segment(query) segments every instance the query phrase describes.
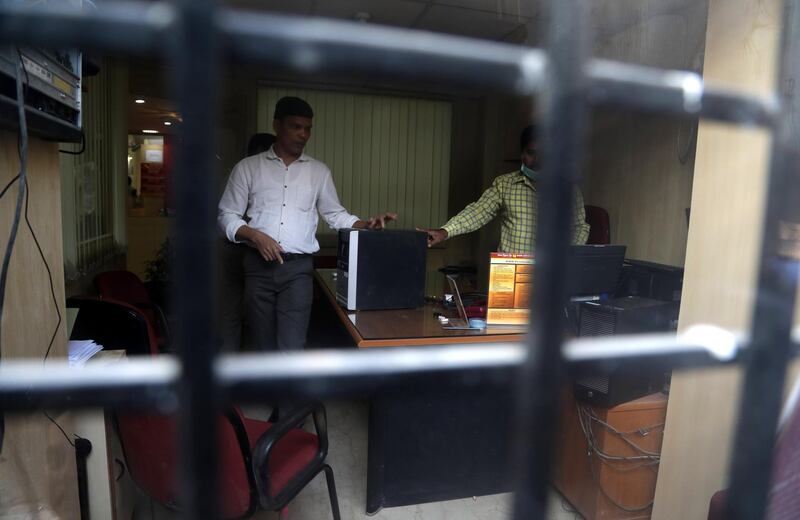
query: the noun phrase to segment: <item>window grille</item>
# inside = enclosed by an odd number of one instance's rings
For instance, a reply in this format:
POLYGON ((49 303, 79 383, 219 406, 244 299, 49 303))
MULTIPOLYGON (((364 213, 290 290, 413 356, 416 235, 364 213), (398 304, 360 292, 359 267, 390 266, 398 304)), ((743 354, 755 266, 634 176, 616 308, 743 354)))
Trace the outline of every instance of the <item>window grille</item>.
MULTIPOLYGON (((787 269, 796 280, 797 262, 780 255, 791 238, 778 236, 779 222, 793 221, 792 202, 780 194, 793 177, 800 137, 791 123, 791 91, 760 97, 711 88, 695 73, 664 71, 589 58, 581 0, 549 0, 548 44, 543 50, 343 22, 238 12, 216 6, 209 0, 184 0, 173 3, 130 2, 102 4, 97 10, 73 12, 64 7, 27 7, 5 2, 0 9, 0 40, 4 43, 95 48, 124 53, 170 50, 184 123, 178 159, 176 247, 180 353, 177 359, 135 360, 123 366, 86 369, 76 373, 61 365, 5 361, 0 367, 0 408, 9 411, 49 408, 109 407, 179 407, 185 518, 210 518, 209 511, 217 511, 214 405, 233 399, 243 402, 275 398, 357 396, 376 388, 427 380, 425 376, 458 377, 470 372, 480 375, 505 374, 516 387, 519 404, 515 520, 543 519, 559 403, 551 389, 559 388, 568 370, 608 368, 643 361, 670 369, 742 363, 746 372, 735 441, 727 519, 762 518, 769 484, 774 429, 757 426, 777 424, 787 360, 796 353, 790 330, 795 288, 783 280, 787 269), (554 173, 546 176, 540 205, 537 280, 532 313, 534 324, 526 345, 434 348, 361 352, 338 351, 240 357, 216 356, 211 341, 211 263, 216 189, 211 157, 216 96, 215 79, 222 53, 300 72, 339 73, 419 80, 526 95, 543 94, 545 149, 554 173), (773 133, 763 243, 760 255, 752 328, 747 338, 734 338, 722 332, 701 337, 661 336, 562 341, 559 303, 563 301, 565 257, 569 240, 570 183, 578 178, 587 110, 597 104, 683 117, 694 117, 764 127, 773 133)), ((800 13, 795 0, 786 0, 778 85, 789 85, 798 72, 800 13)))

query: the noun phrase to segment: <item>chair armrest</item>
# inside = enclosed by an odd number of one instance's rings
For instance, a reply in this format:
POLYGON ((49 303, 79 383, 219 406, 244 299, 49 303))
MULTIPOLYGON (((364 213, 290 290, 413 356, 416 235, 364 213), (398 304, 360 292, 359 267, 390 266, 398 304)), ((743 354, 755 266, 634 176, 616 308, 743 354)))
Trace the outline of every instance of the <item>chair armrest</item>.
POLYGON ((258 440, 252 452, 253 472, 262 507, 266 509, 272 509, 282 502, 291 498, 309 481, 318 473, 323 466, 328 452, 327 426, 324 406, 318 402, 313 402, 294 407, 286 413, 282 410, 280 420, 272 425, 258 440), (312 414, 318 439, 318 450, 310 464, 299 472, 291 482, 273 498, 270 492, 270 478, 268 470, 268 462, 274 448, 281 439, 294 428, 300 428, 304 420, 312 414))

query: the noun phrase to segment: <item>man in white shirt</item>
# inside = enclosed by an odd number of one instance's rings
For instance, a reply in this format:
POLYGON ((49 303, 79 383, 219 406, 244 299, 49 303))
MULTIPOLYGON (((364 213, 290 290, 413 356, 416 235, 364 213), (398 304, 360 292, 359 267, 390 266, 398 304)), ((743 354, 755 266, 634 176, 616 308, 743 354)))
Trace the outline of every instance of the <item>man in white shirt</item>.
POLYGON ((244 313, 254 344, 261 349, 302 349, 305 344, 313 292, 311 255, 320 249, 315 235, 320 214, 331 228, 383 228, 386 222, 397 219, 396 213, 383 213, 364 222, 351 214, 340 204, 330 171, 326 165, 302 152, 311 134, 313 111, 304 100, 294 97, 284 97, 276 103, 273 124, 277 142, 268 151, 243 159, 234 167, 219 205, 218 224, 229 240, 236 243, 245 242, 252 246, 245 254, 243 262, 245 278, 244 313), (250 220, 245 223, 245 214, 250 220))

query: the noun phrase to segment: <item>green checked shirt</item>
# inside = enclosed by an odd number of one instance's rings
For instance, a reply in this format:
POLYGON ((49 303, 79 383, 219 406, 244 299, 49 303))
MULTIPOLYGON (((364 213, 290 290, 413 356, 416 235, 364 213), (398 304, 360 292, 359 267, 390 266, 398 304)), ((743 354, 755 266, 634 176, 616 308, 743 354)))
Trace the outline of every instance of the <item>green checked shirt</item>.
MULTIPOLYGON (((518 170, 495 178, 491 187, 484 192, 479 200, 468 205, 459 213, 448 221, 443 227, 448 233, 448 238, 477 230, 499 215, 501 219, 501 234, 499 252, 514 253, 527 253, 533 250, 536 242, 537 192, 536 186, 518 170)), ((585 221, 584 201, 580 189, 575 189, 572 229, 572 244, 585 244, 589 234, 589 226, 585 221)))

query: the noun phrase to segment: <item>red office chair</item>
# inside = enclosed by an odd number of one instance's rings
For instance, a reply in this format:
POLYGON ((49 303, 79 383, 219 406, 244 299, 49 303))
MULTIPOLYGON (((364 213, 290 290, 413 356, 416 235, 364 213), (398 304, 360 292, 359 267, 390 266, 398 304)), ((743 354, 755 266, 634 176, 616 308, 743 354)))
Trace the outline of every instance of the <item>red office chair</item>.
POLYGON ((610 244, 610 220, 608 212, 603 208, 597 206, 585 205, 586 222, 590 225, 590 231, 587 244, 610 244))
POLYGON ((160 306, 151 300, 143 283, 135 273, 122 270, 104 272, 95 276, 94 283, 100 297, 104 299, 110 299, 125 302, 139 308, 149 321, 156 335, 160 351, 167 351, 171 342, 171 337, 168 322, 163 311, 160 306))
MULTIPOLYGON (((281 420, 273 423, 244 417, 238 408, 233 407, 218 417, 219 439, 219 461, 222 510, 225 518, 247 518, 259 510, 281 511, 320 471, 325 473, 334 520, 340 520, 333 470, 325 461, 328 453, 327 427, 325 409, 321 404, 307 404, 281 413, 281 420), (316 434, 304 431, 300 427, 308 416, 312 416, 316 434)), ((115 417, 118 433, 132 479, 145 494, 167 507, 179 510, 177 465, 179 449, 175 416, 147 412, 118 412, 115 417)), ((71 339, 92 339, 108 348, 124 348, 129 355, 158 355, 159 349, 150 323, 139 309, 124 302, 92 297, 69 298, 66 306, 80 309, 71 333, 71 339)))
MULTIPOLYGON (((340 515, 333 471, 325 461, 328 450, 326 418, 322 405, 309 404, 282 414, 281 421, 274 423, 247 418, 235 407, 218 418, 219 442, 219 458, 222 511, 224 519, 251 517, 257 510, 280 511, 320 472, 325 471, 333 518, 340 520, 340 515), (307 416, 312 416, 317 433, 313 434, 299 428, 307 416)), ((148 496, 169 508, 179 510, 178 493, 178 443, 175 417, 144 413, 125 412, 117 414, 117 424, 121 442, 130 473, 134 481, 148 496)))

